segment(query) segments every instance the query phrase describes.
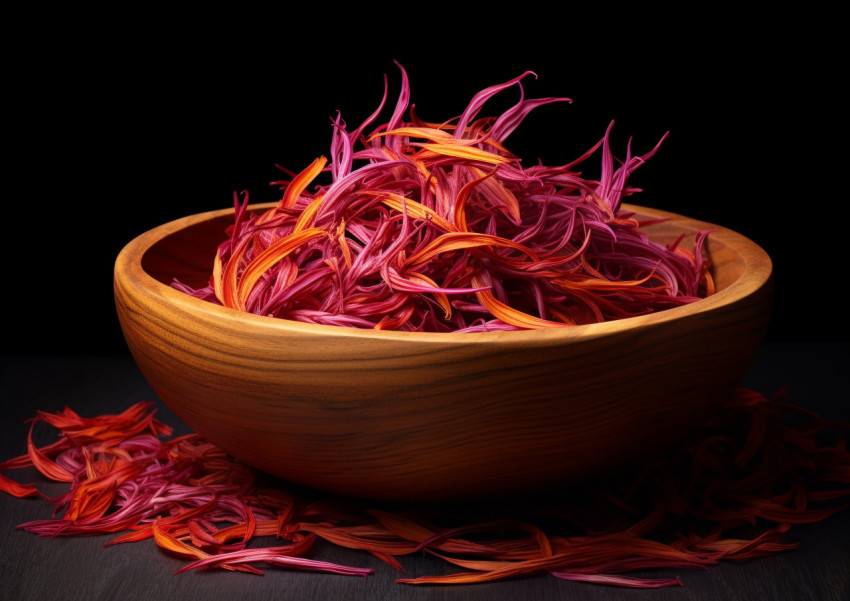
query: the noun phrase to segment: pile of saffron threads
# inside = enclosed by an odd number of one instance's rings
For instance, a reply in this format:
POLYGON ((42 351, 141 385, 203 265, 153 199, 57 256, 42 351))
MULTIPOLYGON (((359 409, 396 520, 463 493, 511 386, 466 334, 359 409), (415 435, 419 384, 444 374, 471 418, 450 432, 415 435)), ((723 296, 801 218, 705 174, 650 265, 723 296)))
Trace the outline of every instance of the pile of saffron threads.
POLYGON ((559 497, 566 500, 556 506, 526 504, 425 508, 390 506, 344 498, 306 498, 305 491, 295 492, 236 461, 195 434, 170 438, 171 428, 155 419, 152 404, 141 402, 116 415, 84 418, 67 408, 55 414, 39 412, 31 422, 27 454, 0 464, 0 489, 17 497, 42 496, 34 484, 21 484, 1 472, 33 466, 48 479, 69 483, 69 492, 50 500, 61 516, 20 525, 22 529, 47 537, 118 533, 107 545, 153 540, 157 546, 188 561, 178 573, 196 569, 225 569, 261 574, 260 566, 364 576, 373 570, 310 559, 310 550, 319 541, 371 553, 401 573, 400 556, 428 553, 457 568, 452 574, 400 576, 395 582, 410 584, 476 583, 541 574, 568 580, 626 587, 653 588, 683 585, 676 572, 689 568, 705 568, 726 560, 741 561, 779 553, 799 546, 782 540, 792 525, 818 522, 850 505, 850 453, 846 445, 850 423, 828 421, 777 396, 772 400, 750 389, 740 387, 725 406, 699 433, 636 473, 618 475, 559 497), (33 444, 33 428, 41 422, 57 429, 57 441, 39 448, 33 444), (643 576, 648 570, 674 574, 655 578, 643 576))
POLYGON ((198 290, 176 280, 173 287, 203 299, 254 314, 327 325, 428 332, 534 329, 600 322, 650 313, 694 301, 714 291, 702 247, 707 231, 697 234, 693 250, 652 242, 640 228, 648 223, 621 209, 621 199, 639 190, 626 184, 633 171, 656 153, 666 134, 648 154, 633 156, 629 145, 622 160, 615 160, 609 144, 612 122, 600 141, 576 159, 560 166, 534 165, 526 168, 505 146, 505 140, 534 108, 569 98, 525 99, 521 81, 532 71, 476 93, 460 116, 441 123, 424 122, 414 112, 407 74, 401 66, 401 91, 388 122, 374 126, 387 101, 387 78, 382 102, 371 116, 351 132, 339 114, 333 121, 329 157, 320 156, 300 173, 286 171, 288 179, 274 182, 284 193, 276 206, 260 214, 248 210, 248 193, 234 193, 235 217, 216 253, 208 285, 198 290), (497 117, 478 117, 488 99, 516 85, 520 91, 519 102, 497 117), (599 151, 602 157, 599 179, 585 179, 576 168, 599 151), (329 185, 315 182, 319 176, 331 178, 329 185))

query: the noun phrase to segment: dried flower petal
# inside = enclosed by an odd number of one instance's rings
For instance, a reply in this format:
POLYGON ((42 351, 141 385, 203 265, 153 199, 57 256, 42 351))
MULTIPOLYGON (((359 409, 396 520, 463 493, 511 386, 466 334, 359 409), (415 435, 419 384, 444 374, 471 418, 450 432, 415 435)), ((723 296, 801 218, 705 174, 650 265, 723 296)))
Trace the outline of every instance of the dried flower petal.
POLYGON ((692 302, 714 291, 702 249, 707 232, 697 234, 693 249, 683 249, 680 242, 667 246, 651 242, 641 229, 645 224, 619 209, 623 199, 639 190, 628 185, 629 176, 657 152, 666 135, 647 153, 633 156, 630 143, 621 162, 616 159, 610 146, 611 122, 600 142, 564 166, 522 166, 521 160, 506 149, 505 140, 532 110, 567 98, 526 99, 521 83, 532 71, 476 93, 460 116, 440 124, 425 123, 413 114, 406 71, 399 66, 403 79, 398 99, 388 122, 373 126, 386 101, 386 90, 379 109, 351 133, 339 114, 332 122, 330 161, 322 155, 288 181, 278 181, 284 194, 275 207, 256 215, 247 210, 248 197, 234 195, 235 217, 214 257, 209 286, 196 290, 176 281, 173 287, 207 301, 261 315, 351 327, 445 332, 560 327, 636 316, 692 302), (520 89, 520 101, 496 118, 477 116, 490 98, 514 86, 520 89), (586 179, 572 169, 600 153, 599 180, 586 179), (331 183, 314 183, 329 172, 331 183))
MULTIPOLYGON (((362 576, 372 571, 302 558, 318 537, 335 545, 367 551, 400 571, 399 556, 425 551, 463 570, 458 573, 398 579, 405 584, 472 583, 546 573, 565 580, 637 588, 681 586, 680 577, 644 578, 623 575, 632 571, 708 567, 724 560, 740 561, 787 551, 799 544, 780 540, 792 525, 823 520, 849 505, 835 502, 850 495, 850 455, 845 442, 850 424, 831 422, 798 407, 740 388, 728 404, 702 431, 628 480, 617 480, 551 510, 506 507, 503 517, 395 512, 341 499, 301 504, 286 490, 258 488, 255 473, 194 434, 162 441, 171 429, 154 419, 150 404, 138 403, 119 415, 83 419, 67 409, 55 414, 41 413, 34 419, 58 427, 61 437, 52 443, 0 464, 0 471, 36 466, 47 477, 70 475, 69 493, 53 500, 65 515, 21 526, 42 536, 67 536, 126 531, 109 544, 132 542, 152 537, 163 550, 191 560, 182 570, 222 568, 260 574, 259 565, 362 576), (248 548, 250 542, 266 536, 289 541, 287 545, 248 548), (543 519, 545 527, 510 514, 528 512, 543 519), (830 433, 838 434, 837 442, 824 443, 830 433), (687 532, 675 533, 675 526, 687 524, 687 532)), ((0 488, 10 494, 33 495, 34 485, 20 485, 0 473, 0 488)))

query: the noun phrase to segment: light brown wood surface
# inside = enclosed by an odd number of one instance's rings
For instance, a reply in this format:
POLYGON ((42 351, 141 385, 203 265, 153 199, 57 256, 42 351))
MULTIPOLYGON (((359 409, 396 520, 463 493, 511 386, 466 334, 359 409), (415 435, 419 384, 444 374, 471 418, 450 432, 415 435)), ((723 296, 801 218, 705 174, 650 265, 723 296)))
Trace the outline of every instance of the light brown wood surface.
POLYGON ((755 243, 727 229, 652 209, 623 205, 643 216, 671 218, 648 229, 655 240, 666 241, 707 228, 714 229, 708 247, 719 292, 696 303, 641 317, 584 326, 531 331, 450 334, 392 332, 321 326, 242 313, 190 297, 167 285, 175 277, 193 286, 206 284, 215 250, 232 218, 232 209, 189 216, 142 234, 123 249, 115 263, 115 298, 120 324, 138 366, 162 400, 192 429, 246 463, 299 484, 346 495, 399 500, 443 500, 511 494, 562 483, 569 484, 608 470, 634 465, 680 440, 701 424, 742 380, 761 345, 770 316, 773 271, 769 257, 755 243))

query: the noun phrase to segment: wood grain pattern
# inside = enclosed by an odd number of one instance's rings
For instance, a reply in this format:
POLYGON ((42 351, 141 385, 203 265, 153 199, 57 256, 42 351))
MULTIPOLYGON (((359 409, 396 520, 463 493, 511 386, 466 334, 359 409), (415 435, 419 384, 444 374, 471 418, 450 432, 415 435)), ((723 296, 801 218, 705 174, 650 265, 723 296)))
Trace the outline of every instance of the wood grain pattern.
POLYGON ((314 325, 242 313, 190 297, 166 285, 175 277, 191 284, 206 283, 215 249, 231 219, 232 210, 208 212, 169 223, 139 236, 124 248, 115 263, 115 300, 121 326, 137 365, 160 397, 190 427, 240 460, 293 482, 346 495, 399 500, 445 500, 514 493, 558 482, 568 483, 647 458, 687 435, 718 407, 745 376, 763 340, 770 314, 773 271, 769 257, 755 243, 727 229, 656 210, 626 205, 642 216, 671 218, 647 231, 662 242, 709 227, 714 230, 708 247, 719 292, 697 303, 627 320, 552 330, 453 334, 388 332, 314 325))

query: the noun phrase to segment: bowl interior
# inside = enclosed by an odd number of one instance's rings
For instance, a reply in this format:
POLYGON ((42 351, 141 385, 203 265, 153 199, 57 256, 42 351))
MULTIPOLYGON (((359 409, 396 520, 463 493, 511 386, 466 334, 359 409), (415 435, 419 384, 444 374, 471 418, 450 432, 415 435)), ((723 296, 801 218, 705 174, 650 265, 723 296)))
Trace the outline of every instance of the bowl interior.
POLYGON ((145 272, 163 284, 170 285, 175 278, 194 288, 202 287, 208 284, 217 247, 226 238, 225 229, 234 222, 232 215, 220 215, 193 224, 165 236, 153 244, 141 257, 141 265, 145 272))

